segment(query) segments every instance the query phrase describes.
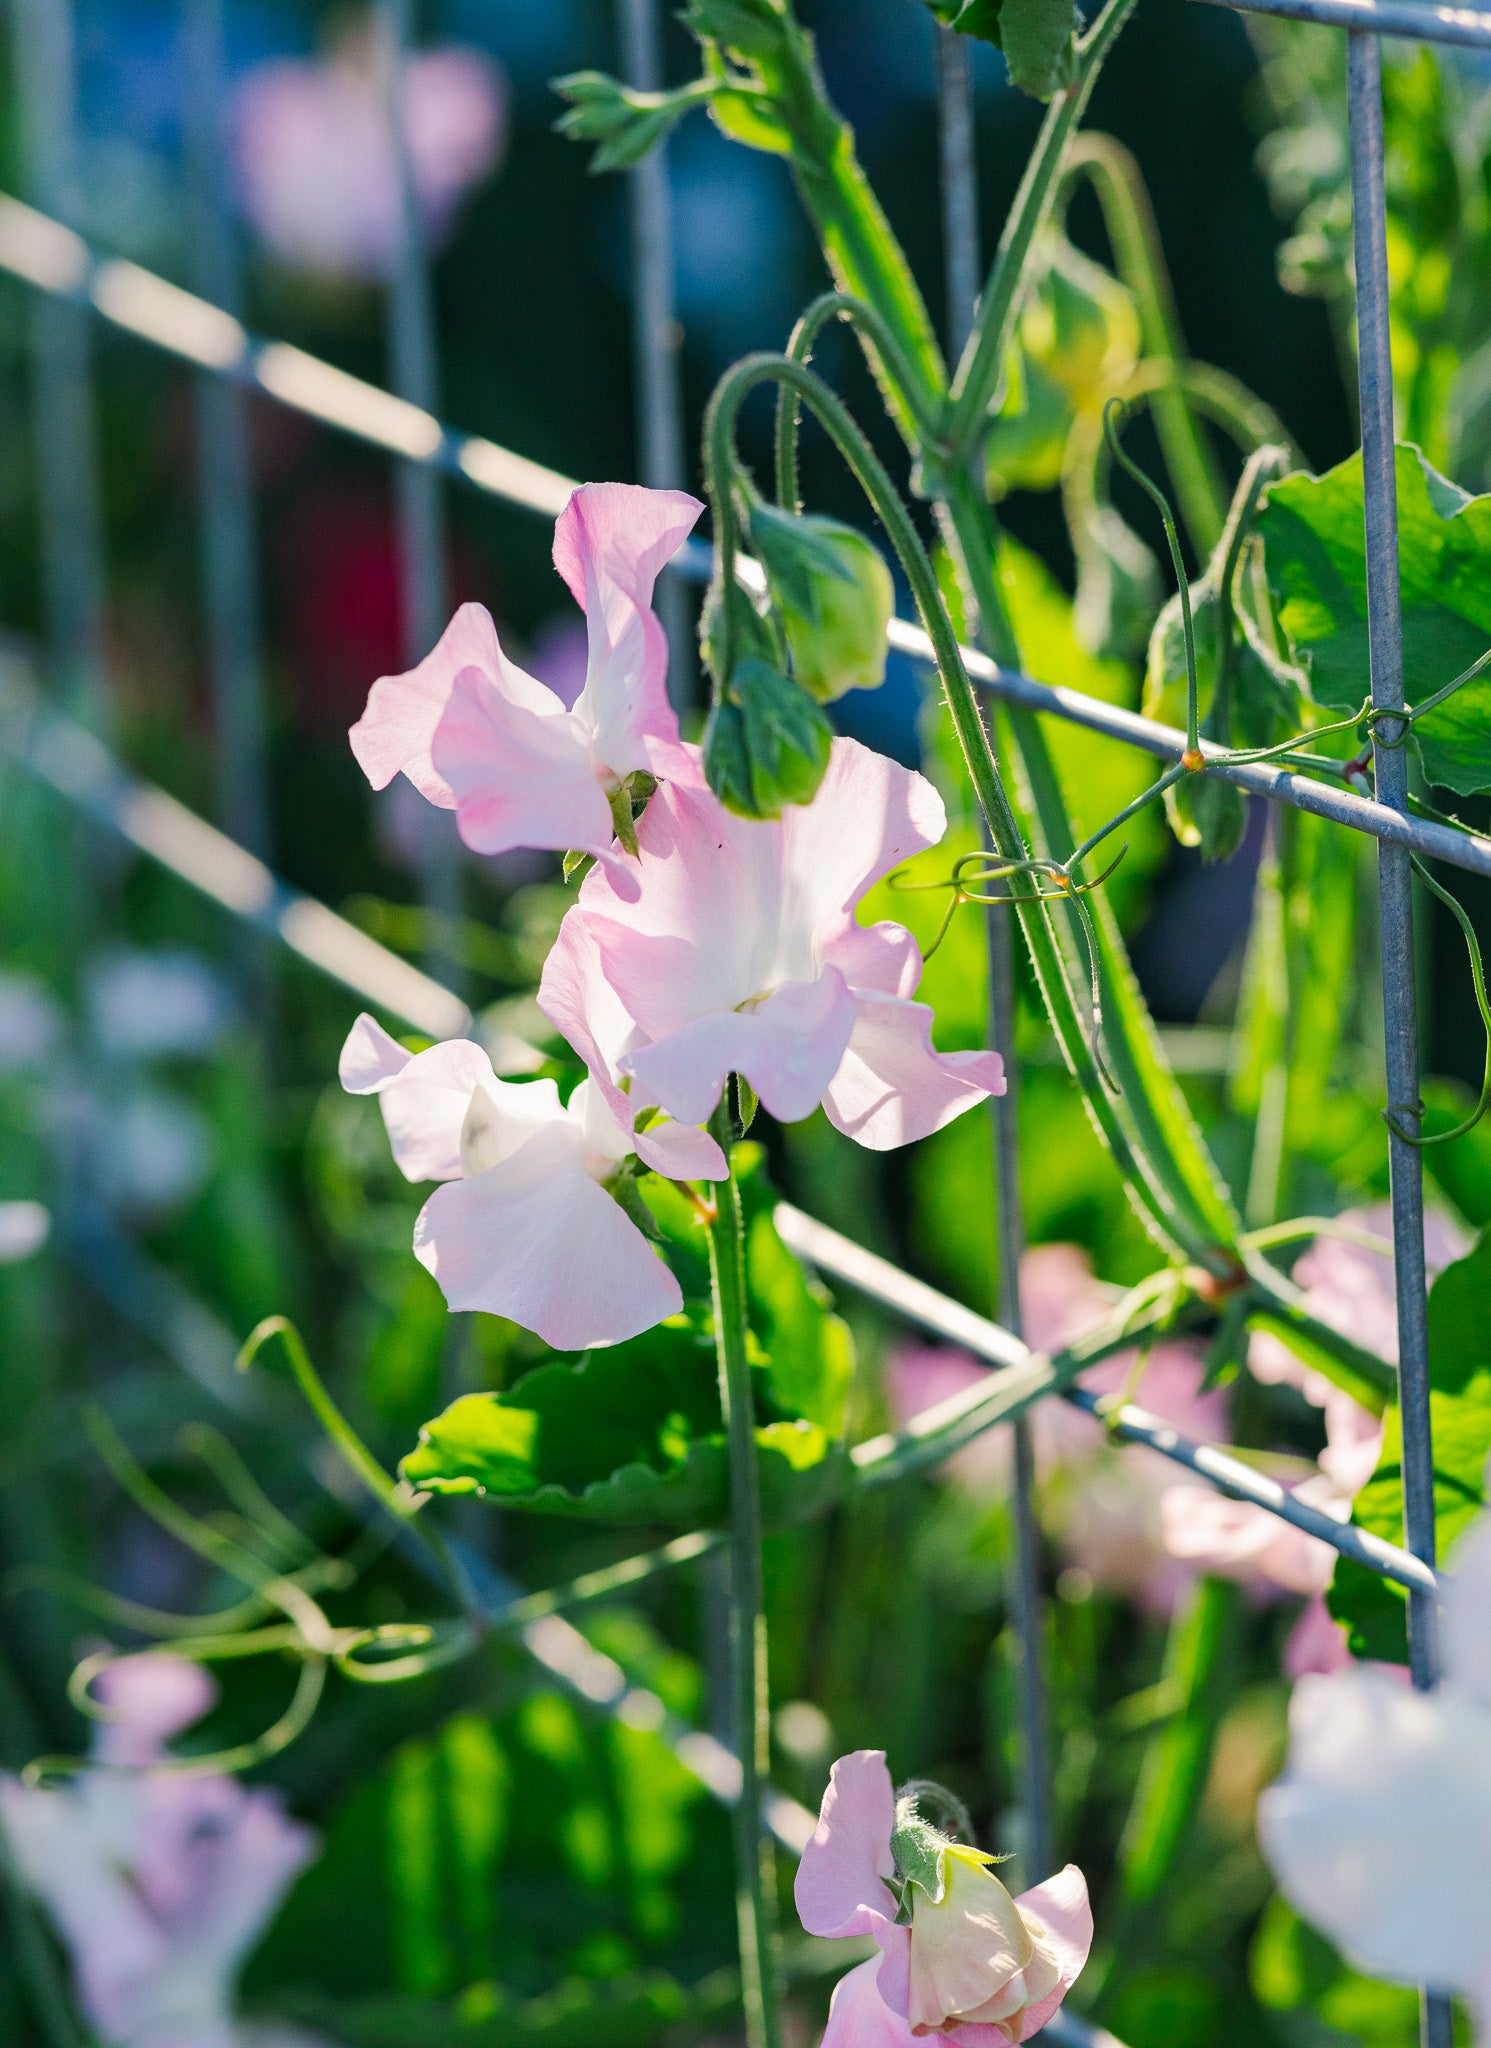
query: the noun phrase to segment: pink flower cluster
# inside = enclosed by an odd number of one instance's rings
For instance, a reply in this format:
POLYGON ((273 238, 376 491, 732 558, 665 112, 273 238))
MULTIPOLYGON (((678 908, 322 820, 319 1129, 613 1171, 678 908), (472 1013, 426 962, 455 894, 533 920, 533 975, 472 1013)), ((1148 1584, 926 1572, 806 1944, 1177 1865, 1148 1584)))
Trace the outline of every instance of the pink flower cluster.
MULTIPOLYGON (((170 1769, 165 1744, 212 1707, 216 1687, 199 1665, 153 1651, 119 1660, 98 1681, 96 1691, 110 1719, 99 1727, 92 1764, 67 1786, 42 1788, 0 1777, 0 1820, 19 1873, 45 1905, 72 1957, 83 2013, 106 2048, 248 2048, 250 2033, 234 2016, 235 1976, 300 1871, 316 1853, 315 1836, 285 1814, 274 1792, 246 1789, 237 1778, 170 1769)), ((308 2037, 296 2034, 297 2048, 316 2048, 308 2037)), ((292 2048, 291 2034, 275 2037, 292 2048)))
POLYGON ((589 1077, 565 1104, 550 1081, 500 1081, 479 1045, 457 1041, 411 1056, 368 1018, 359 1019, 342 1055, 343 1085, 379 1097, 398 1164, 411 1180, 443 1180, 416 1225, 416 1251, 455 1307, 509 1315, 562 1349, 620 1342, 680 1308, 679 1288, 628 1214, 631 1177, 645 1169, 679 1180, 721 1180, 728 1166, 707 1126, 731 1073, 744 1076, 768 1112, 790 1122, 818 1108, 856 1142, 880 1150, 920 1139, 1005 1085, 997 1052, 940 1054, 931 1044, 932 1011, 915 1000, 923 962, 913 937, 896 923, 860 924, 856 909, 875 882, 944 835, 945 807, 925 778, 848 740, 838 740, 815 800, 769 822, 729 814, 707 788, 698 751, 684 743, 666 692, 667 642, 651 604, 657 576, 685 541, 703 507, 685 494, 605 483, 579 488, 555 526, 554 563, 586 616, 589 658, 584 686, 570 707, 507 656, 484 609, 463 605, 433 652, 410 674, 378 680, 350 740, 375 789, 403 773, 430 802, 454 811, 462 840, 482 855, 523 848, 585 853, 595 857, 545 966, 539 1006, 584 1063, 589 1077))

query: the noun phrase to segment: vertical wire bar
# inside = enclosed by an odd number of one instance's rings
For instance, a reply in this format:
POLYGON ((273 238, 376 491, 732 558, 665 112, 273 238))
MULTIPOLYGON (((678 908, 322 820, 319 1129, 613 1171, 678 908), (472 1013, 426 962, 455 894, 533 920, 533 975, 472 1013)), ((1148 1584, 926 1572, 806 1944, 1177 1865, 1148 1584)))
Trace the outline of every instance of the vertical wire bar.
MULTIPOLYGON (((30 295, 29 312, 45 617, 55 685, 65 703, 97 730, 108 731, 105 685, 105 570, 92 386, 93 350, 88 309, 41 292, 30 295)), ((25 176, 35 206, 78 230, 83 230, 77 128, 73 0, 16 0, 13 16, 25 176)))
MULTIPOLYGON (((1041 1882, 1053 1867, 1043 1643, 1040 1536, 1034 1509, 1034 1460, 1030 1420, 1023 1416, 1013 1423, 1014 1558, 1011 1579, 1011 1603, 1018 1649, 1018 1691, 1021 1731, 1021 1797, 1025 1835, 1023 1858, 1028 1882, 1041 1882)), ((948 324, 951 360, 957 360, 973 327, 981 273, 972 74, 967 40, 941 25, 936 34, 948 324)), ((1008 1092, 990 1101, 996 1192, 998 1265, 998 1320, 1016 1335, 1022 1334, 1018 1275, 1025 1241, 1018 1130, 1019 1073, 1015 1052, 1015 977, 1010 910, 991 906, 986 912, 991 1040, 1004 1054, 1008 1092)))
MULTIPOLYGON (((1380 708, 1399 709, 1404 705, 1386 217, 1380 47, 1375 34, 1353 31, 1347 35, 1348 81, 1372 700, 1380 708)), ((1432 1566, 1435 1540, 1421 1152, 1393 1130, 1389 1138, 1397 1308, 1406 1546, 1432 1566)), ((1420 1114, 1411 872, 1407 850, 1379 841, 1379 890, 1387 1091, 1391 1115, 1410 1136, 1417 1136, 1420 1114)), ((1410 1657, 1414 1686, 1429 1689, 1437 1678, 1434 1605, 1429 1595, 1409 1592, 1410 1657)), ((1377 745, 1374 754, 1377 800, 1406 813, 1409 787, 1406 747, 1377 745)), ((1426 1993, 1421 2013, 1424 2048, 1449 2048, 1453 2034, 1449 2000, 1426 1993)))
MULTIPOLYGON (((397 236, 388 294, 388 343, 392 386, 399 396, 426 411, 438 413, 437 362, 427 256, 410 148, 406 106, 406 68, 413 35, 411 0, 376 0, 375 29, 387 129, 397 188, 397 236)), ((401 459, 396 471, 402 606, 406 658, 412 667, 434 647, 446 622, 445 525, 441 478, 433 465, 401 459)), ((461 894, 459 851, 449 817, 423 805, 418 812, 420 882, 425 908, 434 925, 425 960, 431 972, 459 991, 463 974, 457 957, 461 894)))
MULTIPOLYGON (((262 858, 269 854, 270 832, 266 738, 246 395, 237 383, 204 369, 195 375, 195 406, 202 563, 217 751, 218 816, 227 834, 262 858)), ((242 273, 238 238, 227 198, 224 0, 187 0, 183 26, 194 290, 236 318, 242 314, 242 273)))
MULTIPOLYGON (((666 139, 629 172, 632 247, 635 376, 641 480, 653 489, 682 489, 686 479, 680 329, 676 311, 672 208, 666 139)), ((660 91, 665 80, 659 0, 617 0, 622 66, 628 83, 638 91, 660 91)), ((663 570, 656 602, 670 645, 670 695, 676 709, 684 709, 692 695, 693 664, 689 590, 672 569, 663 570)))

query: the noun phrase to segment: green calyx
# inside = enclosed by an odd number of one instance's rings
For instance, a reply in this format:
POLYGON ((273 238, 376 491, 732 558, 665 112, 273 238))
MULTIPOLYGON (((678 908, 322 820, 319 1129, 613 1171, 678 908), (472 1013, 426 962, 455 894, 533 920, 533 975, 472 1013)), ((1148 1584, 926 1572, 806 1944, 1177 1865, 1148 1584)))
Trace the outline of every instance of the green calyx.
POLYGON ((811 801, 828 766, 833 731, 815 698, 787 672, 789 660, 781 627, 771 614, 762 614, 738 584, 725 589, 717 581, 706 604, 701 636, 705 661, 715 681, 715 697, 704 734, 705 768, 710 787, 729 811, 750 818, 778 818, 787 804, 811 801))

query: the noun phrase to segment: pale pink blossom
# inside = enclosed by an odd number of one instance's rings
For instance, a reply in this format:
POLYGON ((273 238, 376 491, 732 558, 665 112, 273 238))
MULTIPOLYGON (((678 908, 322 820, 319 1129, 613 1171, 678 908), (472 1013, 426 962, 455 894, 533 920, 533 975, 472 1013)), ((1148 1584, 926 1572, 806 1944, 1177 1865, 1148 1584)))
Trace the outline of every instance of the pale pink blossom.
POLYGON ((1457 1550, 1443 1605, 1444 1680, 1434 1693, 1416 1692, 1382 1670, 1358 1665, 1331 1676, 1306 1676, 1293 1691, 1287 1773, 1259 1801, 1259 1838, 1282 1889, 1303 1916, 1327 1934, 1357 1967, 1379 1977, 1467 1995, 1476 2001, 1482 2041, 1491 2038, 1491 1676, 1491 1524, 1483 1519, 1457 1550))
POLYGON ((1028 2039, 1051 2020, 1086 1963, 1094 1930, 1085 1880, 1075 1865, 1013 1899, 980 1851, 949 1843, 940 1852, 941 1897, 918 1885, 908 1887, 909 1925, 891 1886, 897 1875, 892 1843, 897 1817, 896 1800, 883 1751, 857 1751, 835 1762, 816 1829, 802 1856, 794 1888, 798 1912, 807 1933, 827 1939, 872 1937, 881 1953, 846 1974, 835 1990, 822 2048, 909 2048, 912 2041, 932 2034, 961 2048, 1005 2048, 1028 2039))
POLYGON ((821 1103, 837 1128, 874 1150, 923 1137, 1006 1085, 997 1052, 937 1053, 931 1043, 932 1011, 913 1000, 923 962, 910 932, 895 924, 859 925, 855 907, 874 883, 946 831, 942 800, 924 778, 846 739, 839 739, 815 799, 767 822, 729 814, 706 788, 660 787, 638 825, 640 854, 591 871, 563 924, 540 985, 539 1005, 567 1035, 571 1010, 595 1005, 602 981, 614 992, 630 1042, 617 1061, 620 1073, 681 1122, 700 1124, 712 1113, 731 1071, 745 1076, 769 1112, 786 1122, 805 1118, 821 1103), (613 878, 617 868, 629 870, 630 891, 613 878))
POLYGON ((414 1254, 436 1278, 452 1310, 483 1310, 515 1320, 561 1350, 620 1342, 649 1328, 683 1307, 678 1282, 612 1193, 633 1156, 674 1177, 725 1164, 707 1135, 664 1121, 640 1133, 614 1115, 605 1091, 587 1079, 563 1105, 552 1079, 509 1082, 496 1078, 486 1051, 471 1041, 451 1040, 412 1055, 365 1014, 355 1023, 341 1054, 340 1079, 350 1094, 377 1094, 397 1165, 410 1181, 442 1180, 415 1222, 414 1254))
POLYGON ((246 1789, 236 1778, 163 1769, 166 1742, 212 1706, 216 1687, 197 1665, 153 1651, 121 1660, 96 1681, 95 1693, 112 1718, 98 1730, 93 1763, 66 1786, 38 1788, 0 1777, 0 1812, 18 1870, 46 1907, 72 1958, 83 2013, 106 2048, 237 2048, 247 2038, 233 2014, 235 1976, 298 1873, 316 1852, 313 1834, 287 1817, 272 1791, 246 1789))
POLYGON ((491 855, 519 848, 586 852, 609 864, 621 890, 634 886, 631 868, 612 855, 617 826, 613 800, 630 816, 629 779, 639 774, 663 781, 701 782, 697 755, 681 745, 677 717, 667 698, 667 639, 651 605, 656 577, 686 540, 703 507, 688 494, 608 482, 579 487, 555 526, 554 563, 586 616, 589 658, 585 684, 572 706, 505 655, 489 612, 476 603, 460 606, 434 650, 412 672, 374 682, 366 709, 349 734, 354 754, 375 790, 384 788, 401 771, 432 804, 455 811, 461 837, 475 852, 491 855))
MULTIPOLYGON (((346 37, 328 58, 266 60, 249 70, 239 88, 235 113, 237 170, 245 213, 265 248, 287 265, 338 278, 377 280, 392 274, 401 233, 399 173, 389 129, 386 99, 370 37, 346 37)), ((453 45, 414 52, 406 63, 403 84, 404 116, 411 178, 427 244, 438 247, 449 231, 460 199, 495 167, 503 152, 507 119, 507 86, 498 65, 477 49, 453 45)))

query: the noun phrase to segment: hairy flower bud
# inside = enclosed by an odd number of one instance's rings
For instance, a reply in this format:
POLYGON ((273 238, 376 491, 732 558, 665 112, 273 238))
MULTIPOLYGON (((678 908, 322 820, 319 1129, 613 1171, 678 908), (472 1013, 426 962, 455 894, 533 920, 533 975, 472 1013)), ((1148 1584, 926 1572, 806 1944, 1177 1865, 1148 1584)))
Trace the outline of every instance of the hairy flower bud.
POLYGON ((820 702, 831 702, 852 689, 876 689, 885 679, 886 633, 894 608, 894 584, 882 555, 864 535, 836 521, 817 515, 797 515, 759 504, 751 510, 751 541, 765 568, 771 598, 782 621, 795 680, 820 702))

